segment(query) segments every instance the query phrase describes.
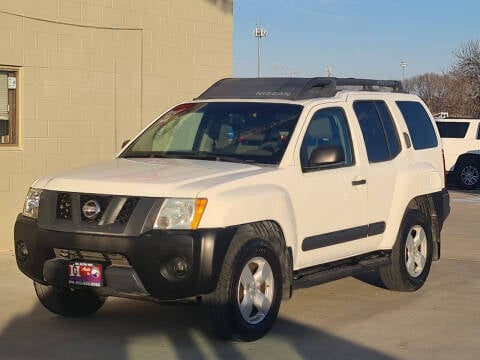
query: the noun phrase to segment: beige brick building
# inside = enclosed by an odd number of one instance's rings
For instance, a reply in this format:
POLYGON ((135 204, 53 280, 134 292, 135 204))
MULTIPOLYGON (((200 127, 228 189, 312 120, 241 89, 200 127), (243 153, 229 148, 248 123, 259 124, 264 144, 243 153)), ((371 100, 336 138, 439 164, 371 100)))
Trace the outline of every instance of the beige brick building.
POLYGON ((0 250, 13 249, 13 227, 16 216, 21 210, 26 192, 32 181, 42 175, 112 157, 120 148, 122 141, 131 137, 161 112, 174 103, 195 97, 216 79, 232 75, 232 0, 0 0, 0 250))

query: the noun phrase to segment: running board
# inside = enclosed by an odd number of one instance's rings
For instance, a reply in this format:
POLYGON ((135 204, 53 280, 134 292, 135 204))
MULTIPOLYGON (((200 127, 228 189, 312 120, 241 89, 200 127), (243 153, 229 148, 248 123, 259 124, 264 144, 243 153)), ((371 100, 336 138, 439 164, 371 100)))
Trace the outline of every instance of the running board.
POLYGON ((390 254, 382 252, 383 253, 374 253, 366 257, 356 258, 352 258, 345 261, 321 265, 317 267, 300 270, 294 273, 293 286, 294 289, 304 288, 332 281, 342 278, 356 275, 373 270, 391 263, 390 254))

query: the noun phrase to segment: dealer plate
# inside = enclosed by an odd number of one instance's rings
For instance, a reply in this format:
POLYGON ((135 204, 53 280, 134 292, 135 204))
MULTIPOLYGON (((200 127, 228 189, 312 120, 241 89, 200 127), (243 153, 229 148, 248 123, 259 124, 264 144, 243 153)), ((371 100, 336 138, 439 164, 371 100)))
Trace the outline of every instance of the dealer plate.
POLYGON ((69 284, 71 285, 84 286, 99 287, 103 285, 103 280, 102 265, 93 263, 83 262, 72 262, 68 264, 69 284))

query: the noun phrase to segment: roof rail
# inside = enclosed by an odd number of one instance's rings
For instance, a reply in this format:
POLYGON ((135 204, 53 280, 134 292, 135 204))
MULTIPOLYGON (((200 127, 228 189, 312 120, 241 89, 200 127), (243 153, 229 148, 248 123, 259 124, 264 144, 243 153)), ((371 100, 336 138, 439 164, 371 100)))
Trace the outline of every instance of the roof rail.
POLYGON ((290 77, 284 78, 225 78, 215 83, 199 96, 198 99, 275 99, 298 100, 331 97, 341 90, 375 91, 405 92, 404 91, 401 81, 346 78, 323 77, 307 78, 294 78, 290 77))

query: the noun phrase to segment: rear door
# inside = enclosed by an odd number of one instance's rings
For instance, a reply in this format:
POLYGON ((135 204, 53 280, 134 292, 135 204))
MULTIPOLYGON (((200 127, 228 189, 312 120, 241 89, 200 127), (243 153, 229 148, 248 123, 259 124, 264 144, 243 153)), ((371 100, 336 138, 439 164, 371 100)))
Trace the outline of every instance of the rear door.
POLYGON ((357 122, 360 126, 368 161, 366 169, 368 205, 367 210, 367 223, 376 230, 370 232, 369 241, 372 250, 376 250, 382 241, 392 207, 393 200, 397 191, 402 188, 397 186, 398 176, 407 163, 406 154, 401 152, 401 145, 398 133, 387 103, 379 98, 368 96, 362 96, 353 101, 351 105, 355 113, 357 122))

